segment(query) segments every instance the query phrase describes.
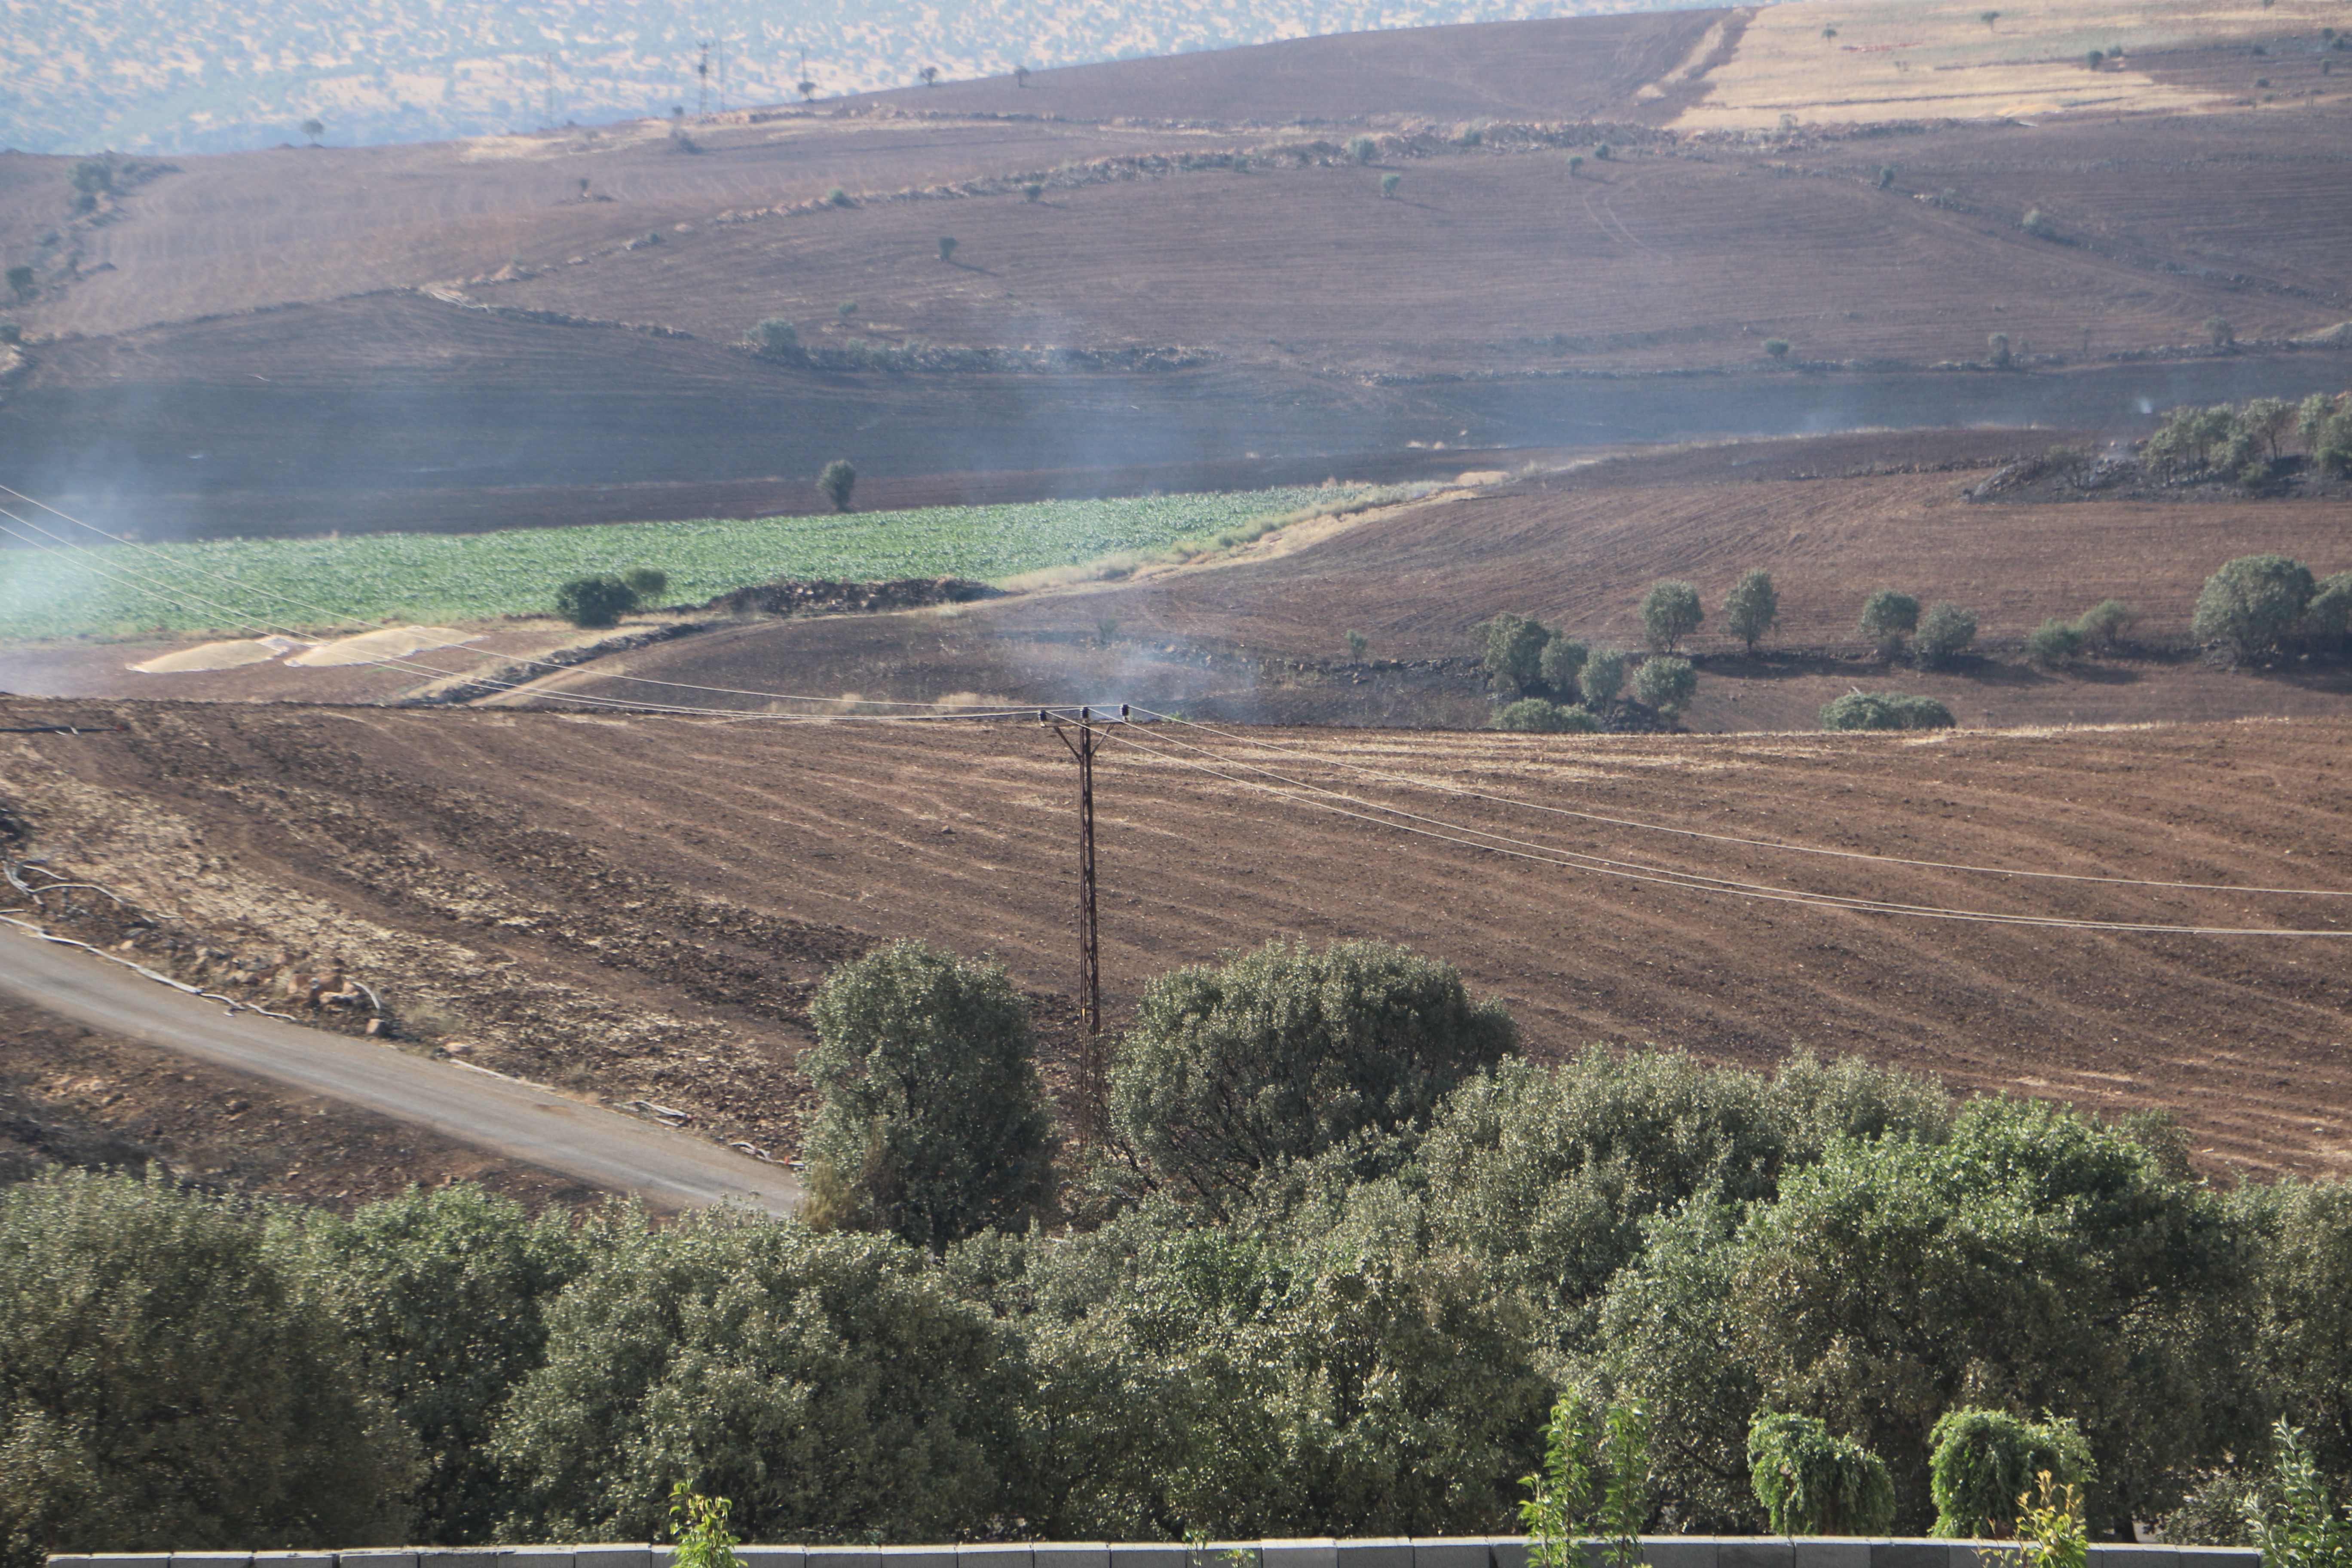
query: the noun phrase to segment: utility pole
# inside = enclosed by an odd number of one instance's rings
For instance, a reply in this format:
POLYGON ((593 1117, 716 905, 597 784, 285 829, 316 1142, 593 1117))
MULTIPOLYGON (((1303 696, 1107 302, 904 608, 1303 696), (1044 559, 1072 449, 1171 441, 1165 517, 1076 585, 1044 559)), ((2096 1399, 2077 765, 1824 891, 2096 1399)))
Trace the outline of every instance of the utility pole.
MULTIPOLYGON (((1079 708, 1074 733, 1045 710, 1039 710, 1040 725, 1050 724, 1078 763, 1079 783, 1079 881, 1078 885, 1079 1000, 1084 1036, 1080 1048, 1077 1079, 1082 1147, 1097 1143, 1107 1130, 1107 1074, 1102 1044, 1097 907, 1093 764, 1099 744, 1091 707, 1079 708)), ((1118 721, 1127 721, 1129 709, 1122 703, 1118 721)))
POLYGON ((709 106, 709 87, 711 43, 707 40, 700 44, 700 58, 698 67, 698 119, 707 119, 709 106))

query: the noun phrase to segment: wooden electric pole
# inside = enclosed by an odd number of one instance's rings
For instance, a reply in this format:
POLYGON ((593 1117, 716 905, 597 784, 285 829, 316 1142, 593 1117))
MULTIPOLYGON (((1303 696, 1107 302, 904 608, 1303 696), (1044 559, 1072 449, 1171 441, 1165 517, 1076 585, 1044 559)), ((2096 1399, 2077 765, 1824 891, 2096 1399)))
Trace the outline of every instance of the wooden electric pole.
MULTIPOLYGON (((1097 930, 1093 766, 1099 742, 1091 708, 1079 708, 1074 731, 1043 709, 1038 714, 1041 724, 1049 723, 1077 762, 1079 783, 1079 870, 1078 889, 1079 1003, 1083 1032, 1077 1072, 1081 1144, 1090 1146, 1100 1140, 1107 1129, 1107 1073, 1102 1040, 1097 930)), ((1122 704, 1118 721, 1126 721, 1129 708, 1122 704)))

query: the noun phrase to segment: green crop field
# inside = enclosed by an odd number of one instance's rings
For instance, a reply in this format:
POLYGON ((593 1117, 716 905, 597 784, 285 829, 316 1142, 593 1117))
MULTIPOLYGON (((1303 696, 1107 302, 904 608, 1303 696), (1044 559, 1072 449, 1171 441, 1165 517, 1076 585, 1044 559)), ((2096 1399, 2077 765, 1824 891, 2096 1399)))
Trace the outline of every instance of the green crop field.
POLYGON ((1242 492, 1017 504, 745 521, 710 520, 519 530, 479 534, 373 534, 345 539, 232 540, 148 545, 102 544, 85 550, 9 548, 0 552, 0 637, 17 638, 164 631, 243 633, 260 627, 321 627, 397 619, 443 622, 549 609, 556 585, 569 578, 647 564, 668 573, 672 603, 696 602, 740 586, 794 576, 864 580, 949 575, 991 580, 1230 533, 1273 516, 1363 499, 1364 490, 1299 488, 1242 492))

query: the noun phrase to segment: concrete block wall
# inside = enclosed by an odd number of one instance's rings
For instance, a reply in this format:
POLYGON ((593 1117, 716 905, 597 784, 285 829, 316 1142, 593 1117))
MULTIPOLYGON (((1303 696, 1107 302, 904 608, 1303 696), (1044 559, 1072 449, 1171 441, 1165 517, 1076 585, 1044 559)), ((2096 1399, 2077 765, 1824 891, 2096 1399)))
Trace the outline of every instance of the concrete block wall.
MULTIPOLYGON (((1199 1554, 1181 1544, 1067 1542, 866 1546, 749 1545, 736 1549, 745 1568, 1530 1568, 1525 1538, 1484 1538, 1302 1539, 1212 1542, 1199 1554)), ((330 1552, 199 1552, 50 1556, 50 1568, 671 1568, 671 1549, 640 1542, 572 1546, 377 1549, 330 1552)), ((1648 1537, 1641 1544, 1648 1568, 2000 1568, 2018 1552, 2014 1544, 1943 1541, 1763 1537, 1648 1537)), ((2087 1568, 2261 1568, 2260 1554, 2252 1549, 2093 1544, 2087 1568)), ((1590 1568, 1604 1568, 1601 1547, 1585 1543, 1590 1568)))

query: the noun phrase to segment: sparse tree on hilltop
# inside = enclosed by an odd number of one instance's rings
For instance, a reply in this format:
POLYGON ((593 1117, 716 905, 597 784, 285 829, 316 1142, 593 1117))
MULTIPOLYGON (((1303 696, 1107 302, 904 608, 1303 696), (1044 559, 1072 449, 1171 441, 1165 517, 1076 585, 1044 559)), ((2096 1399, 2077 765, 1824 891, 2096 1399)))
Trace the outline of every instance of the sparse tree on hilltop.
POLYGON ((835 459, 827 464, 822 471, 817 482, 817 488, 837 512, 847 513, 851 509, 851 497, 857 475, 854 468, 846 459, 835 459))
POLYGON ((303 120, 299 128, 310 145, 316 146, 325 129, 321 121, 314 117, 303 120))
POLYGON ((1031 71, 1024 66, 1016 66, 1013 73, 1017 89, 1025 89, 1031 71))
POLYGON ((1668 579, 1658 582, 1644 595, 1640 606, 1645 637, 1653 650, 1671 653, 1704 622, 1704 613, 1697 589, 1686 581, 1668 579))
POLYGON ((1727 595, 1722 608, 1727 628, 1735 636, 1741 638, 1750 658, 1754 655, 1757 643, 1777 626, 1778 611, 1777 591, 1769 572, 1759 568, 1745 572, 1727 595))
POLYGON ((1999 10, 1987 10, 1979 13, 1979 19, 1990 31, 2001 14, 1999 10))
POLYGON ((927 65, 918 73, 926 87, 935 87, 940 75, 939 67, 927 65))
POLYGON ((1866 601, 1858 622, 1861 633, 1877 643, 1881 657, 1891 660, 1901 649, 1904 640, 1917 628, 1920 606, 1916 597, 1895 590, 1883 589, 1873 593, 1866 601))

